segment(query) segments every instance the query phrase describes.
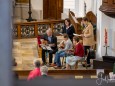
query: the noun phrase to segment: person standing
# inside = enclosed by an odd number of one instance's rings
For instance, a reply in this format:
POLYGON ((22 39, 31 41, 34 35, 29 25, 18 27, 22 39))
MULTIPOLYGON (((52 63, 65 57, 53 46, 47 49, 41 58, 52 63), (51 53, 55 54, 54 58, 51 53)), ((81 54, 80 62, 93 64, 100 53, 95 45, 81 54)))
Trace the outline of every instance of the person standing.
POLYGON ((72 41, 74 35, 72 34, 75 33, 75 30, 72 24, 71 23, 69 18, 68 18, 66 19, 65 20, 65 24, 63 28, 62 29, 62 33, 66 33, 69 37, 71 40, 72 41))
POLYGON ((94 45, 94 40, 93 27, 91 23, 90 23, 86 17, 83 17, 82 20, 81 25, 82 25, 84 29, 81 35, 83 38, 83 43, 85 54, 86 57, 87 55, 87 65, 82 65, 85 66, 90 67, 90 55, 88 53, 89 49, 94 45))

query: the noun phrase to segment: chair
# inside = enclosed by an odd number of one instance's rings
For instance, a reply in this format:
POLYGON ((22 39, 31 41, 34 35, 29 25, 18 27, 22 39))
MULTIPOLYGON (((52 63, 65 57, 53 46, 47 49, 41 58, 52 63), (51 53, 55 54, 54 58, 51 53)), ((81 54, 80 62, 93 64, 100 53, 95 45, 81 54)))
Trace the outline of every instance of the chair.
POLYGON ((62 65, 63 67, 65 62, 66 64, 66 57, 62 57, 62 65))
MULTIPOLYGON (((76 64, 74 65, 74 69, 77 69, 78 67, 78 63, 81 62, 81 65, 84 60, 84 57, 82 57, 82 59, 76 61, 76 64)), ((71 67, 72 69, 72 66, 71 67)))

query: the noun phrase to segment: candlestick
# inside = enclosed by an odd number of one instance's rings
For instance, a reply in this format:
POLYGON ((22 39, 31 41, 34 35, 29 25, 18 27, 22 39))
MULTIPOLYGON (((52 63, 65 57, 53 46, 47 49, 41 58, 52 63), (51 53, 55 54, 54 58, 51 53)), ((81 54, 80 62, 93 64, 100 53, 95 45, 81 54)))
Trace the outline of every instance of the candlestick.
POLYGON ((107 29, 105 27, 105 41, 104 39, 105 45, 104 46, 106 49, 105 56, 108 56, 107 51, 107 50, 109 46, 108 45, 108 41, 107 43, 108 39, 107 29))
POLYGON ((105 46, 107 46, 107 29, 105 27, 105 46))

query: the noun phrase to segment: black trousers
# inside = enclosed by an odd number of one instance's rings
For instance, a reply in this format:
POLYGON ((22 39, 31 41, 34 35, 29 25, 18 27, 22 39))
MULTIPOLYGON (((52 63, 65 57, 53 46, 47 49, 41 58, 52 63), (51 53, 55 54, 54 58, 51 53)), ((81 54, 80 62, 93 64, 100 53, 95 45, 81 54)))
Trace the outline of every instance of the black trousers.
POLYGON ((42 49, 42 59, 43 63, 46 63, 46 53, 50 54, 49 55, 49 63, 52 63, 53 54, 55 54, 57 50, 58 49, 54 50, 46 50, 42 49))
POLYGON ((90 46, 84 46, 85 56, 86 54, 87 56, 87 64, 90 64, 90 54, 86 51, 90 49, 90 46), (88 54, 89 55, 87 55, 87 54, 88 54))

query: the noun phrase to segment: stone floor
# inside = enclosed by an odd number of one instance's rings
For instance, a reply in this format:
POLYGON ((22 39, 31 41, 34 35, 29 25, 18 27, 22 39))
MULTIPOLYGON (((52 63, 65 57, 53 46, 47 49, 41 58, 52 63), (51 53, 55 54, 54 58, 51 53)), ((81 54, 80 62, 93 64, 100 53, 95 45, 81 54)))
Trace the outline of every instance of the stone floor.
POLYGON ((36 38, 33 38, 29 39, 17 39, 13 40, 13 49, 12 50, 13 58, 15 58, 18 65, 19 66, 22 68, 28 68, 26 69, 33 67, 33 63, 34 59, 37 59, 38 58, 38 54, 37 39, 36 38))
MULTIPOLYGON (((35 59, 39 59, 42 64, 42 59, 39 57, 38 52, 39 48, 38 50, 39 47, 37 45, 37 39, 36 38, 32 38, 30 39, 17 39, 13 40, 13 49, 12 50, 13 58, 15 58, 18 65, 17 66, 16 68, 15 66, 15 70, 32 70, 34 67, 33 62, 35 59)), ((81 65, 81 62, 79 62, 78 66, 78 70, 86 70, 86 68, 81 65)), ((49 70, 56 70, 52 67, 49 67, 49 70)), ((58 42, 61 42, 59 41, 63 39, 60 39, 62 37, 58 37, 58 42)), ((92 65, 91 67, 88 67, 88 69, 92 69, 92 65)), ((52 56, 55 57, 55 56, 56 55, 52 56)), ((48 62, 48 57, 47 60, 48 62)), ((61 60, 62 62, 62 57, 61 60)))

